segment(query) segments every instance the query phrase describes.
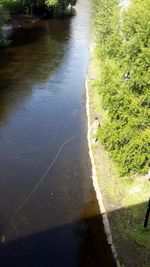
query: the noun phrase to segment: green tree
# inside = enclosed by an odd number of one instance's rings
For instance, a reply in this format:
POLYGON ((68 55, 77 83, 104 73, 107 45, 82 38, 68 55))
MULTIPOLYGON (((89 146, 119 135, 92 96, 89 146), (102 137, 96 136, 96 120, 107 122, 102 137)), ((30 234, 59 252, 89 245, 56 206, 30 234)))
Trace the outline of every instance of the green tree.
POLYGON ((54 8, 56 12, 57 13, 61 13, 59 14, 63 13, 61 14, 65 13, 66 9, 70 4, 72 8, 76 3, 76 0, 46 0, 46 4, 49 6, 55 7, 54 8))
POLYGON ((149 80, 150 72, 150 65, 149 61, 150 55, 150 33, 149 12, 150 0, 132 0, 128 10, 124 13, 120 11, 120 7, 116 0, 97 0, 95 3, 95 9, 93 29, 96 44, 96 55, 100 62, 100 77, 98 82, 100 94, 102 98, 103 106, 108 112, 108 120, 103 124, 99 133, 101 141, 110 152, 112 157, 118 166, 122 174, 135 172, 146 173, 150 162, 150 84, 149 80))

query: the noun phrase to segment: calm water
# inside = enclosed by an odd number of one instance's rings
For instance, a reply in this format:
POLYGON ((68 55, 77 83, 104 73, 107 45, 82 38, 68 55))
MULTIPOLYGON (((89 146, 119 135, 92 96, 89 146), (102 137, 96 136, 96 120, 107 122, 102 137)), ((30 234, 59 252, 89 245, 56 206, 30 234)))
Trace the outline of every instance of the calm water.
POLYGON ((0 51, 0 266, 17 267, 54 267, 60 266, 69 267, 80 266, 84 267, 115 266, 108 246, 105 237, 91 178, 91 168, 88 153, 88 147, 86 137, 87 126, 85 106, 85 76, 89 61, 89 52, 88 48, 89 38, 89 26, 90 8, 87 0, 80 0, 77 6, 77 16, 69 20, 53 20, 40 22, 33 28, 21 29, 14 33, 12 47, 0 51), (56 162, 30 200, 13 216, 17 234, 12 224, 12 216, 32 191, 43 175, 54 158, 61 144, 78 133, 82 134, 64 146, 56 162))

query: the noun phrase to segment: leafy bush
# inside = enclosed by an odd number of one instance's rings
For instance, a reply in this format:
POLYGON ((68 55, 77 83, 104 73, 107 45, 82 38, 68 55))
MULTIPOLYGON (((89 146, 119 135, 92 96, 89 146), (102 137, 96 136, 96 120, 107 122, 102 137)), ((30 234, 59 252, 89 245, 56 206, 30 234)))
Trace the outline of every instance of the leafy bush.
POLYGON ((60 16, 64 15, 67 16, 71 16, 75 14, 75 12, 72 7, 76 4, 77 0, 46 0, 46 4, 49 6, 53 7, 54 11, 54 13, 56 16, 60 16), (68 9, 66 8, 70 5, 71 5, 71 9, 66 10, 68 9))
POLYGON ((24 8, 23 1, 21 0, 12 0, 14 1, 10 0, 0 0, 1 5, 6 9, 4 10, 7 10, 10 14, 14 15, 12 14, 20 13, 24 12, 24 8))
POLYGON ((150 0, 133 0, 126 12, 121 12, 118 3, 114 0, 97 0, 94 15, 93 31, 96 44, 96 55, 99 59, 101 64, 99 83, 99 91, 103 100, 103 108, 108 110, 108 119, 101 128, 99 133, 101 141, 110 152, 111 156, 117 164, 122 174, 133 173, 146 173, 149 167, 150 159, 150 113, 149 109, 150 105, 150 84, 149 80, 150 74, 149 61, 150 55, 149 40, 150 31, 149 12, 150 0))
MULTIPOLYGON (((42 7, 41 8, 45 7, 45 9, 50 7, 56 13, 63 13, 63 14, 67 13, 66 10, 66 9, 69 4, 72 6, 76 4, 76 0, 33 0, 0 0, 0 4, 4 6, 3 7, 9 11, 11 15, 23 13, 25 13, 29 15, 32 15, 33 10, 38 7, 38 8, 42 7)), ((72 14, 73 12, 72 10, 68 13, 72 14)))

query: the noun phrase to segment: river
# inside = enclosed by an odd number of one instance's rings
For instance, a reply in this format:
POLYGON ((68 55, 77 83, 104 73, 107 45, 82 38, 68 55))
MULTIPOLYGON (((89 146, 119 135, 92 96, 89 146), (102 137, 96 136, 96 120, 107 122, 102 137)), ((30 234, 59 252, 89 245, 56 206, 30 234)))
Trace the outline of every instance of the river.
POLYGON ((84 267, 115 266, 104 232, 98 205, 92 183, 91 174, 91 167, 88 153, 85 85, 85 77, 89 62, 89 47, 90 3, 85 0, 79 0, 76 9, 77 15, 70 19, 42 21, 38 22, 34 28, 19 29, 13 34, 11 47, 0 50, 0 267, 55 267, 60 266, 69 267, 80 266, 84 267))

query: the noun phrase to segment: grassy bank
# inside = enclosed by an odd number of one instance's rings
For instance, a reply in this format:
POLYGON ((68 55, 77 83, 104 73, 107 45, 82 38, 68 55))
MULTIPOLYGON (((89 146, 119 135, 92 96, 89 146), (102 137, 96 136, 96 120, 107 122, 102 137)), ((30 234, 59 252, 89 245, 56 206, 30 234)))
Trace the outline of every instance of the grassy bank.
MULTIPOLYGON (((133 175, 121 177, 111 158, 99 139, 97 143, 93 144, 91 142, 94 159, 97 171, 97 175, 99 188, 102 193, 103 202, 108 216, 113 240, 122 266, 131 267, 148 267, 150 260, 150 226, 144 231, 143 225, 150 189, 150 184, 147 175, 133 175)), ((102 125, 108 117, 108 112, 102 108, 102 100, 99 94, 99 88, 98 83, 99 79, 100 67, 99 61, 93 51, 91 54, 91 61, 88 73, 89 109, 90 107, 90 125, 93 122, 95 117, 98 117, 102 125)), ((91 134, 91 140, 96 137, 91 134)))
POLYGON ((90 123, 93 123, 95 117, 99 117, 100 125, 97 134, 93 136, 91 130, 91 143, 97 172, 98 186, 102 194, 104 204, 108 217, 113 238, 118 254, 122 266, 133 267, 146 267, 150 266, 150 227, 143 229, 143 224, 150 192, 150 184, 147 173, 149 168, 150 160, 150 104, 149 97, 150 93, 149 74, 150 69, 149 58, 150 54, 149 39, 150 34, 148 8, 150 4, 150 0, 132 0, 124 7, 115 0, 93 0, 94 4, 94 10, 92 14, 92 41, 94 44, 91 48, 91 62, 88 74, 88 82, 90 114, 90 123), (94 145, 92 140, 98 137, 98 141, 94 145))

